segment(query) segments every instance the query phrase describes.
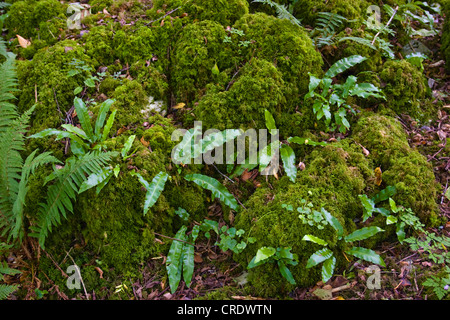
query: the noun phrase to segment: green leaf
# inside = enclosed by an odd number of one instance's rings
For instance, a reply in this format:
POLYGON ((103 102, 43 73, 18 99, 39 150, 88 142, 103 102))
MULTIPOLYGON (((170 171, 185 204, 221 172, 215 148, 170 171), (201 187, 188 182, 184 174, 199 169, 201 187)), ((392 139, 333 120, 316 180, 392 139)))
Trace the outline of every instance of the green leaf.
POLYGON ((89 139, 86 134, 83 130, 77 127, 70 124, 62 124, 61 126, 69 132, 73 133, 86 140, 90 140, 89 139))
POLYGON ((187 221, 189 217, 189 213, 183 208, 179 207, 175 212, 175 214, 177 214, 182 220, 187 221))
POLYGON ((87 86, 92 88, 95 87, 95 83, 94 79, 90 78, 89 78, 85 80, 84 83, 87 86))
POLYGON ((237 210, 238 204, 234 197, 220 182, 213 178, 205 175, 199 174, 189 174, 184 177, 187 181, 191 181, 204 188, 212 192, 212 195, 217 198, 233 210, 237 210))
POLYGON ((310 139, 293 136, 295 137, 290 137, 286 140, 290 143, 294 143, 302 145, 320 146, 324 146, 329 145, 325 142, 317 142, 313 141, 310 139))
POLYGON ((327 210, 322 207, 321 212, 325 218, 326 221, 337 231, 338 239, 339 239, 343 236, 344 232, 343 227, 337 218, 332 215, 327 210))
POLYGON ((151 207, 155 204, 164 188, 169 175, 165 172, 161 171, 154 177, 151 183, 149 183, 138 173, 133 173, 131 174, 137 176, 142 185, 147 189, 144 206, 144 216, 148 211, 151 207))
POLYGON ((82 72, 79 70, 69 70, 67 74, 68 77, 72 77, 82 72))
POLYGON ((397 213, 399 210, 396 205, 395 201, 391 198, 389 198, 389 202, 390 206, 392 212, 397 213))
POLYGON ((183 261, 183 254, 184 242, 181 242, 186 240, 186 236, 185 234, 187 227, 183 225, 176 234, 174 238, 179 240, 174 240, 171 245, 167 258, 166 265, 166 270, 168 274, 169 281, 169 285, 171 289, 172 294, 177 290, 179 283, 181 279, 181 273, 183 261))
POLYGON ((367 195, 363 194, 365 195, 358 195, 358 197, 359 197, 364 209, 363 218, 363 222, 372 217, 373 212, 375 208, 375 202, 371 199, 368 198, 367 195))
POLYGON ((312 235, 306 235, 301 239, 305 241, 310 241, 323 246, 327 246, 329 244, 324 240, 312 235))
POLYGON ((265 110, 265 120, 266 126, 268 130, 275 130, 277 129, 275 121, 271 113, 266 109, 265 110))
POLYGON ((113 173, 113 171, 109 168, 104 168, 99 172, 91 174, 81 185, 79 190, 78 191, 79 194, 89 189, 102 183, 106 180, 110 178, 113 173))
POLYGON ((324 261, 324 262, 322 266, 322 281, 324 284, 333 276, 336 263, 336 258, 333 256, 324 261))
POLYGON ((67 138, 71 139, 75 141, 79 144, 79 146, 85 149, 89 149, 88 145, 80 139, 80 137, 73 133, 68 131, 64 131, 51 128, 49 128, 41 131, 28 137, 29 138, 43 138, 51 135, 55 135, 56 136, 55 140, 57 140, 57 141, 62 139, 67 138))
POLYGON ((109 117, 105 126, 103 130, 101 141, 105 141, 106 140, 113 125, 115 117, 117 110, 114 110, 109 117))
POLYGON ((353 247, 352 249, 345 251, 347 253, 356 257, 360 259, 380 265, 385 267, 385 264, 383 260, 375 251, 368 249, 360 247, 353 247))
POLYGON ((91 125, 89 113, 87 108, 85 104, 81 98, 75 97, 74 100, 74 104, 78 119, 80 123, 82 128, 86 134, 90 142, 94 142, 93 130, 91 125))
POLYGON ((325 248, 321 249, 312 254, 308 260, 306 267, 306 268, 310 268, 315 266, 320 263, 332 257, 333 256, 333 252, 329 249, 328 248, 325 248))
POLYGON ((396 189, 395 186, 389 186, 382 190, 373 197, 372 196, 372 200, 374 203, 378 203, 387 200, 391 197, 396 193, 396 189))
POLYGON ((116 100, 108 99, 101 103, 99 112, 95 125, 95 133, 96 141, 97 141, 102 137, 101 133, 101 129, 103 128, 104 123, 106 119, 106 116, 109 111, 110 107, 115 101, 116 100))
POLYGON ((397 217, 390 215, 388 217, 387 215, 386 221, 386 225, 394 224, 398 222, 398 221, 397 217))
POLYGON ((344 238, 346 242, 349 242, 360 241, 371 237, 379 232, 384 232, 384 230, 378 227, 374 226, 370 227, 365 227, 355 231, 349 235, 345 236, 344 238))
POLYGON ((297 168, 295 162, 295 154, 292 148, 285 144, 281 146, 280 151, 281 157, 283 164, 284 169, 291 182, 295 183, 296 178, 297 174, 297 168))
POLYGON ((335 77, 337 74, 341 73, 354 66, 368 59, 359 55, 353 55, 348 57, 341 59, 332 65, 325 74, 324 77, 331 78, 335 77))
POLYGON ((296 283, 296 282, 292 274, 283 261, 279 260, 277 262, 279 270, 281 274, 290 284, 295 285, 296 283))
MULTIPOLYGON (((187 287, 190 287, 191 282, 194 270, 194 257, 195 249, 194 245, 190 244, 186 244, 184 245, 183 256, 183 278, 185 283, 187 287)), ((199 230, 199 226, 195 225, 192 232, 190 237, 189 238, 190 243, 194 243, 198 235, 199 230)))
POLYGON ((259 262, 267 259, 274 255, 276 253, 276 249, 272 247, 261 247, 257 252, 256 254, 254 263, 259 263, 259 262))
POLYGON ((75 96, 76 95, 78 94, 84 89, 82 87, 76 87, 73 92, 75 96))
POLYGON ((447 189, 445 193, 445 197, 449 200, 450 200, 450 188, 447 188, 447 189))
POLYGON ((396 231, 397 237, 400 243, 403 243, 406 237, 406 234, 404 228, 405 224, 406 223, 402 222, 398 224, 397 225, 396 231))
POLYGON ((123 157, 125 157, 131 148, 136 136, 137 135, 131 135, 127 140, 124 145, 124 146, 121 151, 122 158, 123 157))
POLYGON ((220 74, 220 71, 217 65, 217 62, 212 68, 211 70, 212 74, 217 76, 218 75, 220 74))

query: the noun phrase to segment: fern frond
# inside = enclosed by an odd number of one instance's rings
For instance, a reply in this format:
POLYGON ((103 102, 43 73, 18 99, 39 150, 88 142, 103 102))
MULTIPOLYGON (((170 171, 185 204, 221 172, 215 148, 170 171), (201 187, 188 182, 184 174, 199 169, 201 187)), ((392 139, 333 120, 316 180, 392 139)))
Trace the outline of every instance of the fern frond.
POLYGON ((25 137, 22 133, 26 132, 26 128, 28 124, 30 116, 34 109, 34 106, 19 117, 11 122, 9 126, 4 132, 0 132, 0 212, 5 214, 12 211, 13 205, 17 198, 17 195, 19 191, 19 182, 21 175, 23 164, 23 160, 20 154, 20 151, 24 150, 24 141, 25 137))
POLYGON ((347 19, 344 17, 335 13, 325 12, 319 12, 318 17, 316 21, 316 26, 313 30, 311 34, 316 46, 320 48, 327 45, 332 45, 334 42, 334 38, 337 33, 341 28, 347 19), (313 36, 318 33, 318 36, 313 36))
POLYGON ((11 93, 18 90, 17 87, 18 82, 15 67, 15 63, 13 59, 8 58, 0 67, 0 74, 2 75, 0 78, 0 133, 4 131, 8 126, 9 123, 18 116, 15 105, 8 101, 15 99, 14 95, 11 93))
POLYGON ((278 19, 286 19, 290 21, 292 23, 298 26, 301 26, 301 20, 298 19, 290 13, 286 6, 277 3, 271 0, 253 0, 253 2, 257 3, 261 3, 269 5, 274 8, 275 8, 277 15, 278 19))
POLYGON ((1 285, 0 283, 0 300, 4 300, 12 293, 18 289, 18 286, 16 285, 1 285))
POLYGON ((3 9, 12 5, 11 3, 4 2, 0 2, 0 9, 3 9))
POLYGON ((73 208, 72 201, 74 201, 81 185, 87 179, 86 177, 96 172, 100 172, 104 166, 108 163, 110 159, 118 154, 118 152, 108 152, 102 153, 94 152, 90 152, 79 158, 72 158, 68 159, 64 168, 58 170, 52 175, 52 179, 57 180, 47 189, 47 199, 46 203, 41 203, 37 219, 37 225, 30 228, 33 232, 31 236, 37 237, 42 248, 44 248, 45 239, 52 230, 52 226, 60 225, 62 215, 65 219, 67 211, 73 213, 73 208))

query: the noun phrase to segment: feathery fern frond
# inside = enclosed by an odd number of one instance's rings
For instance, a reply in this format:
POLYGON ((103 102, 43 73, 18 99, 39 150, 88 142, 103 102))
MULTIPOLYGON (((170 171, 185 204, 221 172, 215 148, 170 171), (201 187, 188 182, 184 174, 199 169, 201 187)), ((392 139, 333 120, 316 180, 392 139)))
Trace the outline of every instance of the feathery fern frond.
POLYGON ((81 185, 87 179, 86 177, 96 172, 100 172, 110 159, 118 154, 118 152, 106 152, 102 153, 94 152, 90 152, 79 158, 72 158, 68 159, 65 166, 61 169, 55 171, 47 181, 52 180, 57 180, 47 189, 47 199, 46 203, 40 203, 41 208, 38 213, 37 221, 37 225, 31 227, 33 233, 30 235, 38 238, 40 245, 44 248, 45 239, 52 230, 52 226, 60 225, 61 219, 61 214, 65 219, 67 211, 73 213, 73 208, 72 201, 74 201, 81 185))
POLYGON ((290 21, 292 23, 298 26, 301 26, 301 20, 298 19, 290 13, 286 6, 277 3, 271 0, 253 0, 253 2, 257 3, 261 3, 269 5, 274 8, 275 8, 277 15, 278 19, 286 19, 290 21))
POLYGON ((4 2, 0 2, 0 9, 3 9, 7 7, 13 5, 10 3, 4 2))
MULTIPOLYGON (((15 67, 15 63, 13 59, 7 58, 5 62, 0 65, 0 74, 2 75, 0 78, 0 133, 6 130, 6 128, 10 122, 18 116, 15 105, 9 101, 15 99, 15 98, 12 92, 19 90, 16 87, 18 83, 17 78, 15 67)), ((3 50, 0 44, 0 54, 3 50)), ((5 52, 5 56, 7 57, 6 48, 4 48, 5 52)))
MULTIPOLYGON (((4 300, 5 299, 12 293, 18 289, 18 285, 10 285, 0 284, 0 300, 4 300)), ((16 269, 9 268, 6 262, 2 264, 0 261, 0 281, 4 280, 3 279, 3 274, 12 275, 22 273, 16 269)))
POLYGON ((316 46, 320 48, 327 45, 332 45, 334 42, 334 38, 336 34, 343 25, 347 18, 335 13, 325 12, 319 12, 316 22, 316 26, 311 34, 316 46), (318 36, 314 35, 318 34, 318 36))

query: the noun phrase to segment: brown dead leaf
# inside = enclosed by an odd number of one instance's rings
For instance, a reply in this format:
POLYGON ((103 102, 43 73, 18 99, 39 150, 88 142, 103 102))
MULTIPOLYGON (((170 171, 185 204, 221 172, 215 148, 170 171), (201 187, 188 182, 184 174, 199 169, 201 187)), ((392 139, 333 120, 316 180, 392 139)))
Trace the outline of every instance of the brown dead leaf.
POLYGON ((380 186, 382 181, 382 171, 380 167, 376 167, 374 171, 375 175, 375 181, 376 185, 380 186))
POLYGON ((203 261, 203 260, 200 253, 195 253, 194 258, 194 262, 197 263, 202 263, 203 261))
POLYGON ((94 267, 95 270, 99 273, 100 277, 100 279, 103 279, 103 271, 98 267, 94 267))
POLYGON ((441 141, 444 141, 445 140, 447 136, 446 132, 445 132, 442 130, 438 130, 437 133, 438 136, 441 141))
POLYGON ((19 35, 16 35, 18 39, 19 44, 22 48, 26 48, 31 45, 31 42, 28 40, 19 35))
POLYGON ((242 173, 241 178, 243 181, 247 181, 252 175, 251 171, 250 173, 246 168, 245 171, 242 173))
POLYGON ((119 129, 117 133, 117 135, 120 135, 128 129, 124 126, 123 126, 120 128, 119 129))
POLYGON ((140 140, 140 141, 145 147, 149 147, 150 143, 144 139, 144 136, 143 135, 141 139, 140 140))

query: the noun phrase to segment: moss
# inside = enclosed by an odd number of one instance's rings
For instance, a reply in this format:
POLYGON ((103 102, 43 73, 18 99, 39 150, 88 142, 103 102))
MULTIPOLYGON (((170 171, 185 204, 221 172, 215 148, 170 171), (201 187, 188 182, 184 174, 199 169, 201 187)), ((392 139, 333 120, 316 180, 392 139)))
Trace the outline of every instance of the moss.
POLYGON ((155 1, 153 9, 154 14, 158 14, 154 11, 161 11, 166 12, 172 9, 181 8, 175 13, 178 15, 187 14, 190 19, 199 21, 208 20, 214 21, 226 26, 230 26, 243 15, 248 13, 249 3, 245 0, 233 0, 229 1, 223 0, 212 1, 200 0, 187 1, 175 0, 158 0, 160 1, 155 1))
POLYGON ((343 16, 349 20, 365 18, 367 9, 372 3, 362 0, 349 0, 351 1, 343 0, 332 1, 310 0, 298 0, 294 6, 294 15, 298 18, 302 19, 302 24, 312 26, 314 27, 318 12, 327 12, 336 13, 343 16))
POLYGON ((286 92, 290 92, 289 97, 297 102, 298 95, 302 95, 308 92, 309 77, 308 72, 318 75, 321 74, 322 59, 320 54, 316 51, 307 33, 301 28, 286 20, 282 20, 262 13, 244 15, 233 27, 243 31, 247 40, 252 42, 243 53, 245 60, 249 61, 253 57, 258 57, 272 62, 282 74, 286 85, 286 92))
POLYGON ((397 192, 394 199, 398 204, 411 208, 422 221, 430 225, 437 225, 438 210, 436 202, 436 198, 438 193, 438 186, 435 180, 432 167, 420 153, 409 146, 406 134, 398 121, 392 117, 376 115, 370 115, 361 118, 354 128, 353 135, 354 139, 367 149, 370 153, 369 157, 373 164, 373 167, 380 167, 383 173, 382 177, 383 181, 382 187, 391 185, 397 187, 397 192))
POLYGON ((234 128, 265 128, 264 109, 269 110, 272 114, 281 113, 280 107, 285 101, 283 94, 284 81, 282 79, 282 75, 272 63, 261 59, 255 59, 240 70, 240 75, 231 86, 228 90, 221 90, 216 87, 212 87, 200 101, 198 105, 194 108, 194 112, 199 120, 203 121, 205 128, 215 128, 219 130, 234 128))
MULTIPOLYGON (((84 53, 84 49, 74 41, 70 40, 64 40, 48 48, 43 48, 36 53, 32 61, 18 61, 17 66, 18 80, 19 78, 18 108, 20 112, 27 110, 36 103, 36 108, 31 120, 31 125, 30 134, 35 133, 47 128, 53 128, 58 127, 63 123, 66 116, 66 112, 72 107, 74 98, 73 91, 77 86, 82 86, 83 77, 67 77, 67 73, 72 67, 68 64, 74 59, 82 60, 89 66, 92 60, 84 53)), ((34 150, 37 146, 43 151, 49 147, 45 143, 46 139, 34 139, 29 141, 31 150, 34 150)))
POLYGON ((449 72, 450 70, 450 5, 448 5, 448 8, 446 12, 446 16, 443 27, 442 31, 441 42, 441 50, 443 57, 446 62, 446 68, 449 72))
POLYGON ((426 80, 422 73, 414 66, 405 60, 390 60, 385 62, 379 74, 380 80, 382 84, 382 88, 387 100, 386 105, 399 114, 403 113, 408 114, 413 117, 423 117, 425 111, 421 109, 421 101, 427 97, 427 89, 426 80))
POLYGON ((140 83, 135 80, 124 79, 123 84, 117 87, 116 88, 111 96, 112 99, 115 99, 114 107, 118 110, 115 118, 114 127, 116 130, 120 127, 140 122, 143 118, 141 111, 145 107, 147 100, 147 96, 140 83))
MULTIPOLYGON (((306 169, 299 173, 295 184, 289 182, 288 178, 284 177, 271 188, 267 187, 258 188, 245 204, 248 209, 237 215, 235 224, 236 228, 243 228, 249 236, 257 238, 255 244, 251 244, 244 253, 235 257, 244 267, 253 258, 257 249, 263 246, 282 247, 293 247, 292 252, 299 256, 299 264, 294 267, 289 267, 294 276, 298 286, 308 286, 320 280, 320 268, 307 269, 304 267, 311 254, 320 248, 301 239, 306 234, 313 234, 329 241, 329 247, 336 251, 338 266, 342 266, 345 260, 340 253, 343 243, 337 241, 337 235, 329 225, 321 231, 302 222, 298 217, 298 213, 295 208, 301 206, 302 199, 312 203, 315 209, 320 211, 321 206, 327 210, 341 222, 347 232, 351 232, 354 228, 353 219, 362 215, 362 208, 358 198, 359 194, 363 193, 373 174, 369 167, 369 163, 357 146, 346 141, 334 147, 329 146, 321 149, 316 149, 305 158, 306 169), (294 208, 293 213, 282 208, 282 204, 291 204, 294 208)), ((271 296, 285 293, 293 288, 281 277, 276 265, 269 264, 250 269, 248 280, 257 293, 266 296, 271 296)))
POLYGON ((6 26, 9 31, 9 37, 13 37, 18 34, 26 38, 37 37, 41 28, 45 35, 47 26, 46 21, 54 17, 59 16, 64 17, 64 14, 66 6, 55 0, 44 0, 40 1, 30 0, 25 1, 18 1, 12 4, 8 11, 9 15, 8 19, 6 21, 6 26))
POLYGON ((86 54, 93 58, 96 62, 94 67, 96 68, 101 65, 106 66, 111 64, 115 61, 116 57, 116 53, 113 46, 113 38, 114 34, 112 28, 108 26, 94 26, 89 29, 89 32, 83 35, 82 39, 84 43, 86 54))
POLYGON ((225 28, 218 23, 206 20, 187 25, 180 34, 178 40, 174 46, 173 53, 171 57, 171 85, 175 96, 178 102, 183 102, 187 103, 193 101, 201 96, 201 90, 209 83, 214 81, 212 69, 216 64, 220 71, 233 67, 232 62, 233 52, 223 41, 226 35, 225 28))
POLYGON ((167 77, 164 73, 160 72, 157 68, 150 64, 146 61, 140 61, 131 65, 129 71, 131 76, 143 85, 142 86, 147 95, 152 96, 156 100, 166 100, 169 90, 169 86, 168 82, 167 77))

